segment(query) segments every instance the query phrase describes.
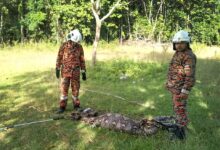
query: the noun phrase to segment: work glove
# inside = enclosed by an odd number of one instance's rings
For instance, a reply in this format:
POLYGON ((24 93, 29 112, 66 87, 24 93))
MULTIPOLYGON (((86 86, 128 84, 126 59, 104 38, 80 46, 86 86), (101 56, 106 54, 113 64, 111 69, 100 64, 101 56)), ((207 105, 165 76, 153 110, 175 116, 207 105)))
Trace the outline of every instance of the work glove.
POLYGON ((86 72, 84 71, 82 71, 82 80, 85 81, 86 81, 87 77, 86 76, 86 72))
POLYGON ((58 80, 60 76, 60 69, 56 68, 56 76, 58 80))

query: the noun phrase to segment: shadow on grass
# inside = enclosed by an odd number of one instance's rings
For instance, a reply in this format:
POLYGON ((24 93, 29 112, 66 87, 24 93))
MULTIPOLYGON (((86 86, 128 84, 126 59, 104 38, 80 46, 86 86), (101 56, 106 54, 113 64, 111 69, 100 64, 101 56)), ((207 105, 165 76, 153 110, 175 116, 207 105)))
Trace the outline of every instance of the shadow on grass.
POLYGON ((195 88, 193 90, 189 100, 189 115, 191 120, 191 124, 193 128, 194 132, 193 136, 197 137, 196 138, 195 140, 199 140, 202 146, 203 145, 207 145, 208 146, 203 146, 209 149, 215 149, 220 146, 218 141, 220 138, 220 111, 219 107, 220 103, 219 99, 220 95, 219 89, 220 87, 220 75, 219 77, 220 70, 219 65, 220 67, 220 61, 215 59, 199 59, 197 65, 197 69, 196 73, 197 81, 195 88))
MULTIPOLYGON (((152 137, 139 137, 98 128, 90 128, 82 123, 62 120, 13 129, 0 134, 0 149, 11 149, 15 148, 20 149, 86 149, 146 149, 147 146, 150 149, 175 149, 181 147, 180 149, 196 148, 206 149, 209 147, 216 148, 218 143, 219 133, 215 130, 219 130, 220 114, 218 107, 220 103, 218 99, 220 93, 218 92, 220 83, 219 70, 220 61, 216 60, 205 60, 199 59, 197 66, 197 83, 191 94, 189 101, 189 116, 191 120, 190 126, 193 129, 189 136, 188 144, 182 147, 181 144, 170 144, 164 132, 158 134, 152 137)), ((146 63, 117 60, 106 62, 99 62, 94 69, 88 69, 88 81, 82 82, 80 98, 83 107, 90 107, 98 110, 110 112, 120 113, 130 117, 137 118, 149 117, 159 115, 168 115, 172 114, 171 96, 164 88, 167 70, 168 65, 159 63, 146 63), (109 96, 83 91, 83 89, 89 89, 109 93, 123 97, 130 101, 135 101, 144 105, 145 107, 137 105, 109 96), (126 73, 130 76, 125 80, 119 80, 120 73, 126 73)), ((36 120, 46 119, 51 116, 58 105, 59 92, 57 79, 54 76, 54 69, 38 72, 29 72, 15 77, 5 84, 0 86, 1 124, 14 124, 36 120)), ((72 103, 69 98, 67 115, 72 111, 72 103)))

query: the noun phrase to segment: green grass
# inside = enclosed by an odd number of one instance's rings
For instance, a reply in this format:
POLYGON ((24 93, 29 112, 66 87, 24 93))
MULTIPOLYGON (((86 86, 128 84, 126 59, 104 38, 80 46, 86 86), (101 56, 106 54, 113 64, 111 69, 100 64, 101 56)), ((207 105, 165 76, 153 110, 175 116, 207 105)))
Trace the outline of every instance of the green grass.
MULTIPOLYGON (((184 142, 169 142, 167 131, 161 131, 156 135, 149 137, 136 136, 98 128, 92 128, 82 123, 68 120, 63 120, 33 125, 12 129, 0 133, 0 149, 67 149, 129 149, 134 150, 149 149, 208 150, 217 150, 220 146, 220 102, 219 100, 220 94, 219 90, 220 86, 220 60, 213 56, 206 59, 198 58, 196 77, 197 75, 197 82, 195 87, 190 94, 188 109, 190 119, 189 130, 187 134, 187 140, 184 142)), ((80 96, 81 102, 84 107, 90 107, 100 111, 115 112, 123 114, 137 119, 159 115, 168 115, 172 114, 171 95, 165 90, 164 86, 170 55, 163 55, 157 52, 147 54, 141 51, 136 56, 144 55, 143 60, 135 61, 131 59, 136 53, 126 59, 113 59, 98 62, 95 68, 90 68, 90 60, 87 61, 88 71, 88 80, 85 82, 81 81, 81 92, 80 96), (83 89, 87 89, 114 94, 125 98, 129 101, 135 101, 144 105, 144 106, 137 105, 109 96, 83 91, 83 89), (126 72, 129 77, 125 80, 120 80, 119 77, 122 72, 126 72), (165 60, 162 56, 166 56, 165 60)), ((0 127, 8 125, 50 118, 58 106, 59 91, 58 86, 59 82, 55 77, 54 69, 57 51, 57 46, 51 46, 37 45, 37 48, 33 46, 7 48, 0 50, 0 127)), ((70 114, 72 108, 72 104, 69 97, 68 108, 66 114, 70 114)), ((85 48, 86 58, 90 58, 90 49, 85 48)), ((104 50, 107 56, 110 51, 104 50)), ((126 51, 130 51, 135 47, 131 47, 126 51)), ((122 50, 128 48, 122 46, 122 50)))

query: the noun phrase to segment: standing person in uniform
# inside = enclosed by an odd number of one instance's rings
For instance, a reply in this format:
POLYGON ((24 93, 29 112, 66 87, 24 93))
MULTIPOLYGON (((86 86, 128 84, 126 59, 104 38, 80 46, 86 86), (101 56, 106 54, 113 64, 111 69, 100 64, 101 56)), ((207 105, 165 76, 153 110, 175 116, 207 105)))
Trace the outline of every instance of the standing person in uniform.
POLYGON ((82 74, 82 78, 85 82, 86 78, 86 67, 85 63, 83 47, 81 46, 80 41, 82 40, 82 36, 78 29, 76 29, 72 31, 67 35, 67 41, 62 44, 59 50, 56 63, 56 77, 59 78, 60 76, 60 70, 61 72, 61 76, 62 76, 60 88, 61 90, 60 102, 59 106, 60 105, 59 109, 57 113, 63 113, 65 110, 67 105, 68 93, 69 86, 71 86, 72 92, 72 99, 74 108, 76 109, 80 107, 80 101, 78 97, 79 96, 80 82, 80 70, 82 74))
POLYGON ((187 110, 186 108, 189 94, 191 90, 195 83, 195 77, 196 61, 196 57, 191 48, 190 47, 190 38, 188 34, 188 32, 182 30, 178 32, 174 35, 173 42, 173 49, 175 50, 175 54, 174 54, 169 66, 169 71, 168 71, 166 87, 171 92, 172 96, 173 107, 175 114, 176 123, 178 128, 177 127, 178 132, 173 132, 179 134, 173 134, 172 138, 186 139, 185 138, 185 127, 186 127, 188 123, 187 110))

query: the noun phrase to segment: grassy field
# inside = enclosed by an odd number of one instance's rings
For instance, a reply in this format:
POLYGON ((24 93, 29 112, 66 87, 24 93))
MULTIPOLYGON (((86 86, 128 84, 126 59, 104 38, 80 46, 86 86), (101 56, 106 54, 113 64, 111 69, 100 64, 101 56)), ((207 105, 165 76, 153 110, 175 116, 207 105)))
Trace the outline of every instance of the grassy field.
MULTIPOLYGON (((28 149, 38 150, 47 149, 95 149, 140 150, 144 149, 167 150, 217 150, 220 146, 220 98, 220 48, 216 47, 208 47, 194 43, 193 48, 198 56, 197 70, 196 73, 197 79, 195 88, 191 92, 188 105, 189 116, 191 120, 187 134, 187 140, 183 142, 178 141, 174 142, 168 141, 168 133, 164 130, 153 136, 147 137, 135 136, 99 128, 94 128, 79 122, 75 122, 68 120, 62 120, 13 129, 0 133, 0 149, 3 150, 19 149, 23 150, 28 149)), ((164 87, 169 60, 172 55, 171 46, 166 52, 160 45, 140 46, 133 46, 101 45, 98 51, 98 62, 94 69, 90 67, 91 50, 91 46, 85 47, 85 52, 88 69, 88 80, 84 82, 82 80, 80 98, 83 107, 90 107, 101 111, 122 113, 121 114, 138 119, 160 115, 172 115, 171 95, 166 91, 164 87), (129 101, 135 101, 142 104, 143 106, 138 105, 109 96, 89 92, 84 89, 95 90, 101 92, 106 92, 123 97, 129 101), (120 80, 120 74, 125 72, 129 77, 125 80, 120 80)), ((0 128, 8 125, 50 118, 58 107, 59 91, 58 85, 60 81, 55 78, 54 69, 58 46, 47 44, 29 44, 31 45, 8 47, 0 50, 0 128)), ((65 114, 70 114, 72 110, 72 104, 69 97, 68 110, 65 114)))

